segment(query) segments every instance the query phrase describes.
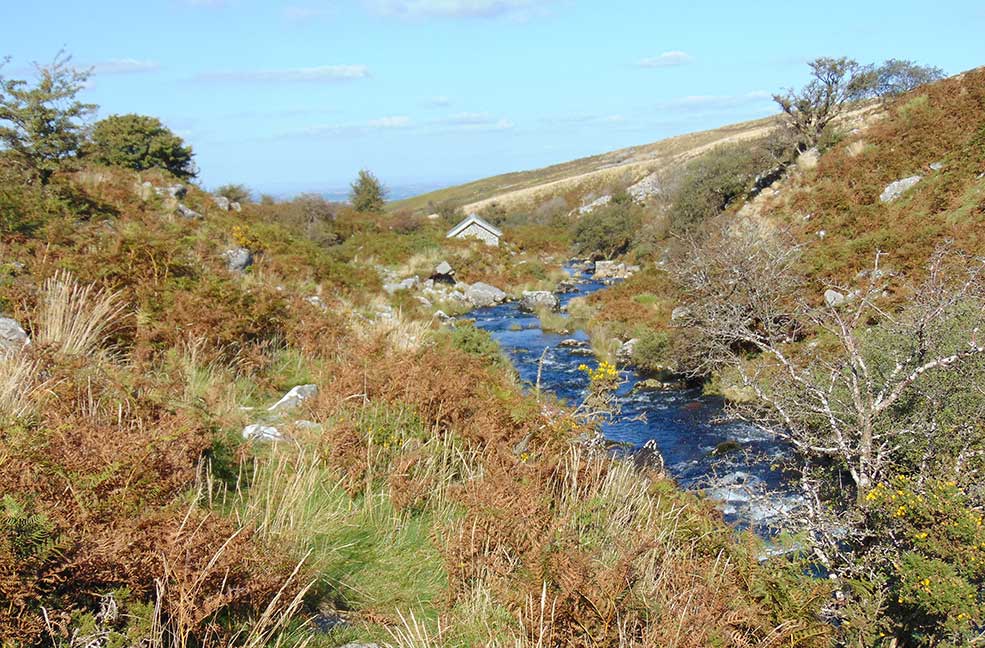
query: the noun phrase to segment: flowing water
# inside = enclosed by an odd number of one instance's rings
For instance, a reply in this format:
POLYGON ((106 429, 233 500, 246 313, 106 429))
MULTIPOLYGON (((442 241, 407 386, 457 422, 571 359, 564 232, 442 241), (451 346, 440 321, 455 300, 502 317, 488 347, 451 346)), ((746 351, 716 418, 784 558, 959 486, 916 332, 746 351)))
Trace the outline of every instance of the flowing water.
MULTIPOLYGON (((638 449, 652 439, 664 459, 668 471, 684 489, 702 489, 707 496, 717 501, 727 521, 741 528, 750 528, 768 536, 777 522, 796 505, 798 500, 791 487, 773 463, 786 449, 771 435, 745 423, 725 419, 721 398, 702 396, 700 389, 666 390, 637 389, 641 377, 629 366, 620 370, 624 382, 616 393, 622 411, 601 426, 605 436, 630 451, 638 449)), ((541 389, 552 393, 569 404, 576 405, 585 397, 589 377, 577 368, 581 364, 595 365, 587 334, 583 330, 566 335, 542 331, 537 315, 522 312, 514 301, 476 310, 467 316, 496 339, 512 361, 522 380, 531 386, 535 384, 542 355, 541 389)), ((570 273, 579 281, 576 290, 559 296, 563 307, 573 298, 586 296, 608 285, 571 268, 570 273)))

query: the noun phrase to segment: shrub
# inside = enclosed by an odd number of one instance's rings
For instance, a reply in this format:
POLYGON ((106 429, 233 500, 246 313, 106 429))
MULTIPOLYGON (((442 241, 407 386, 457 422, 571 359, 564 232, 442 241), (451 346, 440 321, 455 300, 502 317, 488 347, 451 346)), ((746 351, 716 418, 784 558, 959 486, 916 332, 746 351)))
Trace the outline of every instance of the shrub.
POLYGON ((242 184, 226 184, 217 188, 214 192, 217 196, 221 196, 226 198, 232 202, 237 202, 243 204, 251 202, 251 192, 249 188, 242 184))
POLYGON ((379 179, 368 170, 363 169, 359 171, 357 179, 352 183, 350 193, 350 202, 355 211, 367 213, 381 213, 384 207, 386 191, 379 179))
MULTIPOLYGON (((34 170, 44 185, 63 160, 78 155, 83 139, 83 129, 81 121, 95 110, 95 105, 82 103, 76 98, 88 79, 90 73, 74 69, 71 65, 71 57, 60 51, 50 65, 44 66, 34 64, 39 77, 35 86, 29 87, 26 81, 0 77, 0 143, 34 170)), ((9 60, 0 60, 0 67, 9 60)))
POLYGON ((582 255, 598 255, 608 259, 624 254, 630 249, 641 223, 641 209, 628 200, 620 200, 614 199, 610 204, 600 207, 584 217, 575 224, 573 235, 575 253, 582 255))
POLYGON ((133 114, 110 116, 96 123, 92 131, 91 142, 86 151, 87 156, 98 163, 141 171, 154 168, 164 169, 177 177, 186 179, 196 176, 191 147, 185 144, 182 139, 167 128, 157 118, 133 114))
POLYGON ((659 331, 647 330, 638 336, 636 345, 633 350, 632 361, 635 366, 644 372, 656 372, 664 368, 667 364, 671 341, 670 336, 666 331, 659 331))
POLYGON ((736 199, 744 195, 750 188, 756 177, 773 166, 772 160, 759 144, 738 143, 718 147, 701 157, 689 163, 684 170, 682 180, 674 195, 670 215, 672 229, 678 231, 690 229, 704 220, 718 214, 736 199))

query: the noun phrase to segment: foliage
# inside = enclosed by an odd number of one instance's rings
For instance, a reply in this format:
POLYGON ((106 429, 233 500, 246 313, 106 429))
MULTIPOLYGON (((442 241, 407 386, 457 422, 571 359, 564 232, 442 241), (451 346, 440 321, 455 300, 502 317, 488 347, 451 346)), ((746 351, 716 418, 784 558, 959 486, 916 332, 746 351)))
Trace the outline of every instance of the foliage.
POLYGON ((641 222, 641 211, 628 197, 614 198, 612 202, 595 210, 581 218, 574 226, 573 237, 575 253, 582 255, 599 255, 605 258, 612 258, 625 253, 630 249, 641 222))
POLYGON ((226 184, 219 187, 214 191, 215 195, 225 197, 231 202, 236 202, 241 204, 246 204, 251 202, 252 193, 246 185, 240 184, 226 184))
POLYGON ((0 77, 0 144, 24 162, 46 183, 61 162, 76 155, 83 144, 83 131, 81 121, 95 110, 95 106, 78 101, 77 96, 89 78, 89 72, 77 70, 71 66, 71 57, 60 51, 51 63, 45 66, 34 64, 38 79, 34 85, 29 85, 27 81, 0 77))
POLYGON ((196 176, 192 148, 160 122, 158 118, 134 114, 110 116, 97 122, 91 131, 91 142, 87 145, 85 154, 97 163, 124 167, 140 171, 155 168, 163 169, 179 178, 186 179, 196 176))
POLYGON ((665 369, 670 361, 671 338, 669 332, 663 331, 644 330, 638 337, 632 353, 632 364, 642 372, 657 372, 665 369))
POLYGON ((386 191, 379 179, 368 170, 362 169, 358 174, 357 179, 351 184, 350 195, 350 203, 357 212, 366 213, 382 213, 385 203, 386 191))
POLYGON ((938 81, 944 78, 943 70, 939 67, 922 66, 910 60, 890 59, 874 69, 874 82, 873 94, 879 97, 892 98, 909 92, 921 86, 938 81))
POLYGON ((746 194, 759 174, 771 168, 774 164, 772 159, 759 144, 733 144, 718 147, 691 162, 685 167, 682 178, 674 194, 670 213, 671 229, 680 232, 689 229, 718 214, 734 201, 746 194))

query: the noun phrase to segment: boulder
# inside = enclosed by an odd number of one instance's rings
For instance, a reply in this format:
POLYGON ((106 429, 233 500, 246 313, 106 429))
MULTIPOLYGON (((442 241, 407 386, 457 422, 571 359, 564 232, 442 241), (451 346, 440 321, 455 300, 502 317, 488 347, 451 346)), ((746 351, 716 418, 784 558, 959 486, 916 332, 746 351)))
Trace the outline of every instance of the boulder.
POLYGON ((504 302, 508 297, 505 292, 491 285, 481 282, 470 285, 464 294, 469 303, 476 307, 483 307, 490 306, 504 302))
POLYGON ((181 216, 189 220, 198 220, 203 218, 201 214, 183 204, 179 203, 176 208, 176 213, 181 216))
POLYGON ((844 304, 847 300, 846 296, 840 292, 832 289, 829 289, 824 292, 823 296, 826 304, 830 307, 835 308, 844 304))
POLYGON ((225 251, 222 255, 226 262, 227 267, 230 271, 237 272, 242 272, 252 265, 254 261, 253 253, 248 249, 243 247, 237 247, 225 251))
POLYGON ((880 201, 884 203, 890 202, 896 199, 919 182, 923 177, 919 175, 915 175, 895 181, 886 186, 880 197, 880 201))
POLYGON ((156 187, 152 190, 159 196, 166 196, 176 200, 182 200, 187 194, 187 188, 186 186, 179 184, 163 187, 156 187))
POLYGON ((617 359, 624 362, 629 362, 632 360, 633 354, 640 339, 634 338, 623 343, 620 347, 616 354, 617 359))
POLYGON ((231 210, 236 212, 240 212, 242 211, 242 207, 240 203, 233 201, 235 202, 230 202, 230 206, 229 204, 231 210))
POLYGON ((276 403, 268 408, 268 411, 275 412, 287 411, 295 409, 301 405, 304 401, 317 395, 318 391, 317 385, 311 384, 297 385, 290 390, 276 403))
POLYGON ((22 327, 16 320, 9 318, 0 318, 0 356, 11 355, 18 352, 31 343, 29 337, 22 327))
POLYGON ((428 298, 422 295, 416 295, 415 298, 417 302, 421 305, 426 308, 431 308, 433 304, 428 298))
POLYGON ((452 317, 448 315, 442 310, 436 310, 432 317, 436 319, 440 322, 446 322, 452 319, 452 317))
POLYGON ((671 321, 676 322, 681 321, 690 316, 690 309, 685 306, 678 306, 673 309, 671 313, 671 321))
POLYGON ((406 278, 398 282, 387 283, 383 285, 385 291, 389 295, 401 290, 411 290, 415 288, 421 283, 417 276, 406 278))
POLYGON ((220 209, 224 211, 230 211, 230 200, 224 196, 219 196, 213 196, 213 200, 220 209))
POLYGON ((640 270, 639 266, 628 265, 619 262, 602 260, 603 261, 596 261, 593 275, 595 279, 623 279, 627 278, 640 270))
POLYGON ((451 278, 455 273, 455 271, 447 261, 443 261, 434 268, 433 278, 437 279, 442 278, 451 278))
POLYGON ((527 312, 532 312, 544 310, 548 310, 554 312, 558 311, 560 307, 560 302, 556 295, 549 291, 524 291, 519 306, 520 310, 527 312))
POLYGON ((939 171, 943 169, 944 165, 942 162, 934 162, 929 165, 929 168, 934 171, 939 171))
POLYGON ((558 283, 555 292, 558 293, 565 294, 569 293, 576 292, 578 287, 578 282, 574 280, 570 279, 568 280, 563 280, 558 283))
POLYGON ((264 441, 278 441, 283 439, 283 437, 277 428, 273 426, 261 424, 252 424, 244 427, 242 434, 243 438, 247 440, 264 441))

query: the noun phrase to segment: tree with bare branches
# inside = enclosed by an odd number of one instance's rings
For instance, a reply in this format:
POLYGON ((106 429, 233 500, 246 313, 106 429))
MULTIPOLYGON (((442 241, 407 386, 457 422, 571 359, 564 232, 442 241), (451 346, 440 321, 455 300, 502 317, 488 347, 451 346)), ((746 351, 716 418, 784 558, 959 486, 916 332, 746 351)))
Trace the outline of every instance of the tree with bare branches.
MULTIPOLYGON (((936 497, 935 484, 954 486, 981 503, 980 479, 985 469, 985 394, 981 386, 985 379, 985 260, 942 247, 928 261, 924 279, 910 283, 885 268, 886 254, 876 254, 871 269, 858 274, 855 286, 836 286, 838 299, 805 299, 806 280, 797 273, 798 248, 776 234, 767 234, 748 224, 731 223, 696 243, 675 274, 689 298, 677 323, 686 328, 699 373, 728 372, 752 397, 748 403, 731 406, 735 414, 789 441, 794 451, 790 465, 797 470, 805 504, 794 525, 806 532, 814 559, 843 584, 876 581, 901 588, 899 552, 916 538, 928 538, 928 531, 918 529, 903 539, 892 530, 914 508, 936 497), (872 507, 892 497, 894 512, 880 518, 872 507), (885 486, 903 479, 907 488, 885 486)), ((928 517, 960 514, 950 505, 928 517)), ((913 553, 924 560, 925 547, 916 547, 913 553)), ((975 572, 967 577, 974 584, 984 575, 975 572)))

